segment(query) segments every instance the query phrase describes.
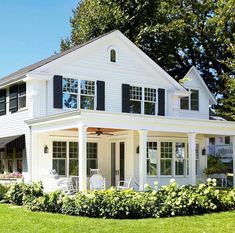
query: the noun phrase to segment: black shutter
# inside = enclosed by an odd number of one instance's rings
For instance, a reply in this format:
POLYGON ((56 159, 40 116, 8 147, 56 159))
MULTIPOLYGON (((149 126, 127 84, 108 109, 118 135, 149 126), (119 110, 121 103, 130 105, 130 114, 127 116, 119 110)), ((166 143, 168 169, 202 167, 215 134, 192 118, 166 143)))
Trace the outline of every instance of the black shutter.
POLYGON ((103 81, 97 81, 97 110, 101 110, 104 111, 105 109, 105 82, 103 81))
POLYGON ((4 90, 0 90, 0 115, 5 115, 6 113, 6 89, 2 89, 4 90))
POLYGON ((158 89, 158 115, 161 116, 165 116, 165 89, 158 89))
POLYGON ((130 85, 128 84, 122 84, 122 112, 129 113, 130 111, 130 85))
POLYGON ((62 94, 63 96, 62 87, 62 76, 56 75, 55 75, 53 79, 53 94, 54 104, 54 108, 61 108, 59 109, 63 108, 63 104, 62 101, 63 97, 62 94))
POLYGON ((18 111, 18 85, 13 85, 15 86, 11 86, 9 90, 9 110, 12 114, 13 113, 18 111))

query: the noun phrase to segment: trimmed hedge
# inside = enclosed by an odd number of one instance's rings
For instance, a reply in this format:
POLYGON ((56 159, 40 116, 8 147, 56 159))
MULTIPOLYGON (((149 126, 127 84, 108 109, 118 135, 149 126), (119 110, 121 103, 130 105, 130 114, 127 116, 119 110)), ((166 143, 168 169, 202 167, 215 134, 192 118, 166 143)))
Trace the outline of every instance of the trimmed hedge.
POLYGON ((4 186, 0 184, 0 201, 3 199, 8 190, 8 186, 4 186))
POLYGON ((166 186, 151 188, 146 185, 146 192, 138 192, 131 190, 119 191, 115 189, 111 189, 103 191, 99 191, 89 192, 88 194, 78 193, 74 196, 69 196, 58 191, 48 194, 43 194, 43 188, 41 183, 35 183, 31 185, 21 184, 16 184, 12 185, 6 195, 6 199, 10 202, 20 205, 26 205, 31 211, 42 211, 72 215, 108 218, 139 218, 162 217, 178 216, 199 214, 208 213, 216 211, 223 211, 230 210, 235 208, 235 189, 222 191, 215 189, 215 180, 208 179, 208 183, 195 186, 185 186, 179 187, 173 179, 170 184, 166 186))

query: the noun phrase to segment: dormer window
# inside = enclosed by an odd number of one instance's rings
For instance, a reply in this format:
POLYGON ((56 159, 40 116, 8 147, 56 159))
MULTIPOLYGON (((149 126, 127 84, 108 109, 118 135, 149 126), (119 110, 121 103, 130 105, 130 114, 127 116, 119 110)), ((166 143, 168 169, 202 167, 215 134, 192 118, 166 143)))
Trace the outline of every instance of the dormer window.
POLYGON ((115 49, 111 49, 110 52, 110 62, 116 63, 116 50, 115 49))
POLYGON ((192 89, 188 89, 191 93, 189 97, 185 97, 181 98, 180 103, 180 108, 183 110, 190 110, 199 111, 199 91, 197 90, 192 89))

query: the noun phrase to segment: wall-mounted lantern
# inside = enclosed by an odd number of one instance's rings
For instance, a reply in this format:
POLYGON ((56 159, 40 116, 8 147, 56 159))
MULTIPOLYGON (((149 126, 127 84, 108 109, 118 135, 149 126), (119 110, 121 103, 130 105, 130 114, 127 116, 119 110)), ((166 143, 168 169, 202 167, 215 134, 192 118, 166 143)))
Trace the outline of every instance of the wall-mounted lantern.
POLYGON ((44 148, 44 154, 48 154, 49 153, 49 149, 47 145, 45 145, 44 148))

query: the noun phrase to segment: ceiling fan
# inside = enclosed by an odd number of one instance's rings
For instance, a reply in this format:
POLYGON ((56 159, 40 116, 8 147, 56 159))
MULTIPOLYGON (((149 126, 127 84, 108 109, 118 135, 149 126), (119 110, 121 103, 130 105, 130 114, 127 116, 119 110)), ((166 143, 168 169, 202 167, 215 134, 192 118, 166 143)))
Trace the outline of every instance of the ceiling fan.
POLYGON ((89 135, 94 135, 99 136, 104 135, 108 135, 112 136, 114 134, 104 132, 100 129, 102 128, 97 128, 97 130, 93 133, 89 133, 89 135))

